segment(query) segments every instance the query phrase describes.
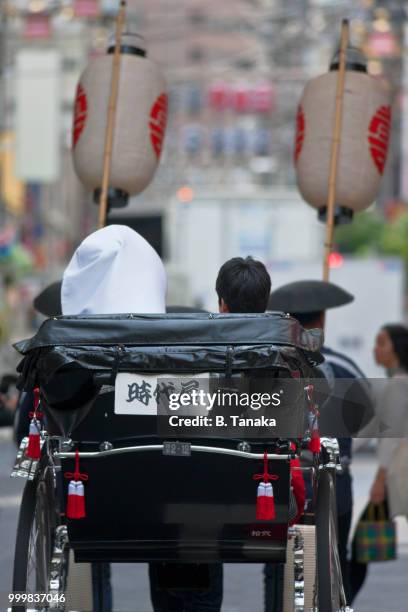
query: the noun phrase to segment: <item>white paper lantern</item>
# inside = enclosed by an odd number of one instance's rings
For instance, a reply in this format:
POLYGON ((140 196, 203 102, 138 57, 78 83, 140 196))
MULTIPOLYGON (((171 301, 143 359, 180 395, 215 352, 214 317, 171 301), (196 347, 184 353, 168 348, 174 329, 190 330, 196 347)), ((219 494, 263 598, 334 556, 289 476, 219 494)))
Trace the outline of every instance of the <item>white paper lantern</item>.
MULTIPOLYGON (((368 207, 376 198, 386 162, 391 125, 390 90, 384 82, 368 75, 360 69, 346 69, 343 101, 342 124, 337 171, 335 204, 348 216, 352 216, 352 211, 360 211, 368 207)), ((338 74, 337 70, 333 70, 308 82, 305 88, 298 108, 294 158, 298 185, 300 192, 307 203, 320 210, 323 216, 327 205, 329 174, 335 114, 337 80, 338 74)))
MULTIPOLYGON (((164 80, 159 67, 146 57, 143 49, 129 44, 122 44, 121 51, 120 75, 115 122, 109 185, 109 205, 114 206, 126 205, 128 195, 136 195, 145 189, 152 179, 158 164, 162 149, 167 117, 167 97, 164 80)), ((73 156, 75 171, 85 186, 97 192, 101 189, 106 129, 110 93, 113 55, 111 46, 108 54, 92 59, 81 76, 77 89, 73 127, 73 156)))

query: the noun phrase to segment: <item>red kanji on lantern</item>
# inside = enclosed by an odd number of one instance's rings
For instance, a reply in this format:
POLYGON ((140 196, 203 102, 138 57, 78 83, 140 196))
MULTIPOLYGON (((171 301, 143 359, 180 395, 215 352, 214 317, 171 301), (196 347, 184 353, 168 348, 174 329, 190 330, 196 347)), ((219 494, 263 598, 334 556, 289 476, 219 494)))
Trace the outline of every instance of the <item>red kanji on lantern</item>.
POLYGON ((391 125, 391 110, 390 106, 381 106, 376 112, 370 122, 369 127, 368 141, 370 146, 370 152, 374 163, 381 175, 383 174, 387 157, 391 125))
POLYGON ((150 120, 149 124, 150 130, 150 135, 153 148, 157 158, 159 158, 162 150, 164 135, 166 127, 168 102, 167 95, 162 93, 157 99, 153 105, 150 114, 150 120))
POLYGON ((305 119, 303 109, 299 104, 296 117, 296 128, 295 145, 294 158, 295 164, 298 159, 301 152, 305 136, 305 119))
POLYGON ((88 106, 86 94, 84 88, 79 84, 77 88, 74 111, 73 132, 73 146, 74 148, 85 126, 87 116, 87 112, 88 106))

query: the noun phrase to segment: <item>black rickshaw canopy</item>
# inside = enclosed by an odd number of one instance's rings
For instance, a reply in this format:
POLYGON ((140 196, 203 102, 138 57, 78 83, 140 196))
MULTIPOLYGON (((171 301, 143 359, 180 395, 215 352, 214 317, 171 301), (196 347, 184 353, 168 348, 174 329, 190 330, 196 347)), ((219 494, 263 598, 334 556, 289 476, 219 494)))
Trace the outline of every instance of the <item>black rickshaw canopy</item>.
POLYGON ((20 387, 28 389, 50 379, 55 372, 68 365, 81 369, 116 372, 123 371, 179 372, 186 371, 244 371, 250 369, 282 367, 291 370, 298 370, 301 376, 310 375, 310 368, 323 360, 320 351, 324 334, 319 330, 304 330, 295 319, 282 313, 248 314, 214 314, 198 313, 190 314, 178 313, 174 314, 136 314, 65 316, 51 318, 44 322, 35 336, 30 339, 17 343, 15 347, 24 357, 19 366, 20 378, 20 387))

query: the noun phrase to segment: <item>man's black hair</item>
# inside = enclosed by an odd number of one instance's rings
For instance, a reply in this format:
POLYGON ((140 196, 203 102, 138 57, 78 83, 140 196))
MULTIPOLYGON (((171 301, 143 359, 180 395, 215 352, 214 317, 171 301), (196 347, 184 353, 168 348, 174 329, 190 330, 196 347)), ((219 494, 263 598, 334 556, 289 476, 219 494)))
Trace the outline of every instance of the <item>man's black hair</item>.
POLYGON ((228 308, 231 313, 264 313, 267 307, 271 286, 271 280, 264 264, 250 257, 245 258, 237 257, 231 259, 224 263, 219 272, 216 282, 216 290, 219 300, 223 299, 228 308))
POLYGON ((321 317, 323 312, 324 311, 317 311, 313 312, 293 313, 290 313, 292 317, 297 319, 302 326, 305 327, 313 323, 317 323, 321 317))

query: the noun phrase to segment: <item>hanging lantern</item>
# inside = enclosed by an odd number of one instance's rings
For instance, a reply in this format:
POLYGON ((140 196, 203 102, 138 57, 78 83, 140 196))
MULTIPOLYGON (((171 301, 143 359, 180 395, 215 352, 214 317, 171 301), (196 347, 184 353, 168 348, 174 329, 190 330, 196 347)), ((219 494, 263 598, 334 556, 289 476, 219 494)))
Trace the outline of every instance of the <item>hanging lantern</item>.
MULTIPOLYGON (((163 77, 158 66, 146 57, 146 51, 139 36, 125 33, 121 40, 120 75, 114 129, 108 197, 108 206, 126 206, 129 195, 136 195, 145 189, 152 179, 158 164, 162 149, 167 117, 167 96, 163 77)), ((81 76, 77 89, 73 125, 73 160, 76 173, 85 186, 94 191, 94 199, 98 203, 102 182, 105 139, 110 93, 114 44, 108 48, 107 54, 92 59, 81 76)))
MULTIPOLYGON (((354 211, 361 211, 372 204, 377 195, 387 156, 391 124, 390 90, 385 83, 367 74, 364 58, 360 52, 349 48, 347 52, 343 103, 342 122, 338 163, 337 168, 335 222, 344 222, 351 219, 354 211)), ((339 62, 336 56, 328 73, 313 79, 306 84, 297 112, 294 160, 299 190, 306 202, 319 210, 319 219, 325 220, 328 195, 328 187, 335 112, 337 81, 339 62)))

